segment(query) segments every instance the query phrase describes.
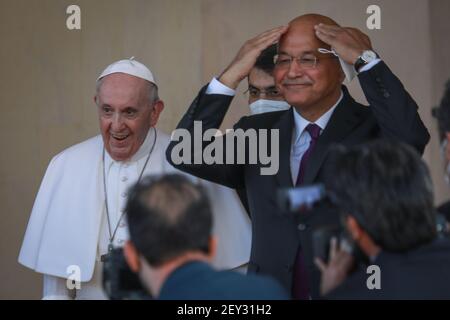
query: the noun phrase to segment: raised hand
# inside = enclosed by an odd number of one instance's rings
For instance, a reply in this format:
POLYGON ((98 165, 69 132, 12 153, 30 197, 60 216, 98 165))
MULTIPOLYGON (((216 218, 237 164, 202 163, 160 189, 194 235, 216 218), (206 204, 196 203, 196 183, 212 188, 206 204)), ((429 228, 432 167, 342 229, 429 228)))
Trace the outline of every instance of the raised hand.
POLYGON ((349 271, 354 263, 354 259, 352 255, 346 251, 338 248, 337 238, 332 238, 330 244, 329 262, 327 264, 319 258, 315 258, 314 262, 321 272, 321 283, 320 287, 321 295, 325 295, 337 287, 345 280, 347 276, 349 271))
POLYGON ((314 27, 315 29, 316 36, 321 40, 332 47, 339 56, 341 58, 346 62, 353 65, 361 54, 366 50, 371 50, 372 48, 371 42, 369 37, 358 29, 347 27, 343 27, 332 25, 328 25, 320 23, 314 27))
POLYGON ((236 89, 240 82, 249 74, 261 52, 268 47, 278 41, 282 34, 286 32, 288 26, 281 26, 269 30, 245 42, 238 52, 236 56, 230 64, 221 75, 218 80, 225 85, 233 89, 236 89))

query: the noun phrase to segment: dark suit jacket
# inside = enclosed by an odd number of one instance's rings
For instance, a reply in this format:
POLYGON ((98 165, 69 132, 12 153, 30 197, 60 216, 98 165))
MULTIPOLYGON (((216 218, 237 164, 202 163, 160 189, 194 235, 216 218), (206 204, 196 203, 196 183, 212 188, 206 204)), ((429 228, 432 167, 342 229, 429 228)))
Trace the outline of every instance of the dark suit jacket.
POLYGON ((159 299, 162 300, 288 300, 289 296, 281 285, 271 278, 253 275, 247 276, 231 271, 216 271, 206 263, 200 262, 189 262, 175 270, 171 273, 163 285, 160 292, 159 299))
POLYGON ((366 284, 369 275, 364 268, 353 274, 340 286, 336 290, 332 291, 328 297, 330 299, 450 299, 450 241, 447 239, 439 239, 432 243, 403 254, 397 254, 381 252, 372 264, 379 265, 380 271, 380 280, 381 288, 369 290, 366 284))
MULTIPOLYGON (((171 159, 171 151, 178 142, 171 142, 166 153, 168 160, 177 168, 202 178, 233 188, 246 188, 248 203, 252 221, 252 246, 249 271, 271 275, 280 281, 287 290, 291 289, 294 263, 297 250, 301 243, 310 276, 311 295, 318 298, 320 274, 313 262, 311 236, 314 229, 320 226, 339 223, 338 215, 328 210, 320 213, 303 214, 299 219, 291 214, 280 212, 276 198, 276 189, 281 188, 293 187, 290 170, 291 139, 294 126, 293 109, 290 110, 261 114, 242 118, 234 128, 275 129, 279 129, 279 154, 280 162, 278 174, 272 176, 260 175, 260 165, 217 164, 207 165, 174 164, 171 159)), ((344 97, 336 108, 327 126, 319 138, 315 148, 310 157, 304 179, 305 184, 323 181, 322 167, 331 145, 338 143, 346 145, 360 144, 376 138, 395 139, 409 144, 422 153, 429 139, 429 135, 417 112, 418 107, 400 82, 382 61, 371 69, 359 75, 360 84, 371 107, 366 107, 354 101, 343 85, 344 97)), ((177 127, 193 131, 194 121, 202 121, 203 129, 219 128, 233 97, 221 95, 205 95, 206 86, 200 92, 177 127)), ((269 143, 268 149, 273 149, 269 143)))

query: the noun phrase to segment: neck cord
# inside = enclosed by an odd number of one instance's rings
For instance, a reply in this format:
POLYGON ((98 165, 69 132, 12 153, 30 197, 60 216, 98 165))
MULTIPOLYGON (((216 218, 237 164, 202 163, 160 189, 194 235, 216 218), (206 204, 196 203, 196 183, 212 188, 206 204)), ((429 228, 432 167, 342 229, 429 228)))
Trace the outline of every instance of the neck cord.
MULTIPOLYGON (((109 240, 108 251, 110 251, 114 248, 112 246, 117 230, 125 212, 122 212, 114 230, 112 231, 109 211, 107 194, 106 181, 105 155, 105 148, 103 148, 102 162, 103 170, 103 181, 105 204, 107 219, 109 235, 109 240)), ((146 159, 145 163, 141 171, 137 181, 138 182, 140 181, 147 165, 156 143, 157 135, 157 131, 153 126, 154 132, 154 139, 153 144, 146 159)))

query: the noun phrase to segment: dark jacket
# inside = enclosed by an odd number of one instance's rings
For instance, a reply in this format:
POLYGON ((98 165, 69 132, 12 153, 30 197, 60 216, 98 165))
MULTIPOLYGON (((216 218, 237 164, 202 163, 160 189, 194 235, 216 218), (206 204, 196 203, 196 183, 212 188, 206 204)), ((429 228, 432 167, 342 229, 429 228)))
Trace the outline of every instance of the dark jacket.
POLYGON ((446 239, 439 239, 430 244, 415 249, 403 254, 397 254, 382 252, 378 256, 373 263, 380 268, 380 280, 381 288, 369 290, 366 283, 373 270, 368 274, 366 269, 362 269, 352 275, 340 286, 327 297, 330 299, 450 299, 450 240, 446 239))
MULTIPOLYGON (((245 187, 252 223, 252 248, 248 272, 253 272, 271 275, 281 282, 287 290, 291 289, 294 263, 297 251, 301 244, 309 273, 312 298, 319 297, 319 287, 320 273, 313 263, 312 240, 312 232, 315 228, 329 224, 333 225, 340 222, 337 214, 328 210, 302 215, 300 220, 292 214, 281 212, 277 204, 277 189, 293 187, 290 169, 291 138, 294 126, 293 110, 274 112, 244 117, 235 125, 235 129, 279 129, 279 170, 277 174, 269 176, 260 174, 261 164, 174 164, 170 155, 177 142, 171 141, 166 153, 168 159, 176 168, 202 178, 237 189, 245 187)), ((334 111, 327 126, 319 138, 314 150, 310 156, 303 183, 308 184, 323 181, 323 165, 330 147, 334 144, 355 145, 374 139, 382 138, 402 141, 414 147, 421 154, 429 140, 429 135, 417 112, 418 107, 400 82, 382 61, 367 71, 359 74, 359 81, 371 107, 366 107, 356 102, 349 94, 347 89, 343 86, 344 97, 334 111)), ((188 129, 194 139, 194 121, 202 121, 203 130, 219 128, 231 102, 233 97, 222 95, 205 95, 206 86, 201 91, 179 123, 178 128, 188 129)), ((268 149, 273 149, 269 142, 268 149)))
POLYGON ((217 271, 207 264, 202 262, 190 262, 173 271, 162 286, 159 297, 160 300, 285 300, 290 298, 283 287, 271 278, 253 275, 246 276, 232 271, 217 271))

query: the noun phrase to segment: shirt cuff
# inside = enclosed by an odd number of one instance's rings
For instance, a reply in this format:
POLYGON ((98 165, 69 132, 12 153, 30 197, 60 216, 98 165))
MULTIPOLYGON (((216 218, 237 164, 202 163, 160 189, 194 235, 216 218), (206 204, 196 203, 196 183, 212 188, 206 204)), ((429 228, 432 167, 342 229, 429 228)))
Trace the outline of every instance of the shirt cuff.
POLYGON ((362 72, 370 70, 370 69, 381 61, 382 60, 378 58, 368 63, 362 67, 360 69, 358 73, 362 73, 362 72))
POLYGON ((234 96, 236 93, 236 91, 226 86, 219 81, 215 78, 213 78, 209 84, 207 88, 205 93, 208 94, 219 94, 223 95, 234 96))

